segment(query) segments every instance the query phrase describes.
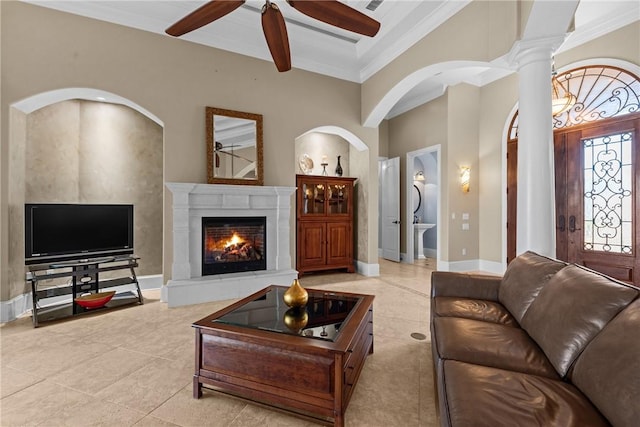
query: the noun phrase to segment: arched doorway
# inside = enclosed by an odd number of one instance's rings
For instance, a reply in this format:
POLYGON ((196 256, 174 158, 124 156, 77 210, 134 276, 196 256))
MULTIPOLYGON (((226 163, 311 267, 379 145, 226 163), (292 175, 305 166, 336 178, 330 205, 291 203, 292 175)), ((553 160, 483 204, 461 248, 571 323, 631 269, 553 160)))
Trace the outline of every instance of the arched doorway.
MULTIPOLYGON (((640 284, 640 257, 637 250, 640 234, 638 223, 640 208, 640 199, 637 195, 640 184, 640 151, 637 147, 640 143, 640 81, 635 74, 617 66, 589 65, 564 71, 558 78, 578 100, 572 108, 553 117, 556 194, 556 256, 560 259, 581 264, 631 283, 640 284)), ((517 111, 511 121, 507 144, 507 249, 509 262, 515 255, 516 206, 517 188, 517 111)))

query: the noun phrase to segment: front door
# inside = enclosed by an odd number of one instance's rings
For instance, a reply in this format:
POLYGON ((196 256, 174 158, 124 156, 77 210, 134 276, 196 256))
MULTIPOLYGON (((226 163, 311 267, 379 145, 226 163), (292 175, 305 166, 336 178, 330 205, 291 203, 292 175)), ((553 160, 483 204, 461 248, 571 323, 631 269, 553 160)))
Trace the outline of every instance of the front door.
POLYGON ((556 163, 556 193, 557 257, 572 263, 577 263, 624 281, 640 285, 640 258, 639 254, 640 230, 638 219, 640 208, 640 198, 637 194, 640 184, 640 174, 638 168, 640 161, 640 114, 636 114, 620 118, 604 120, 582 126, 564 129, 554 134, 556 163))

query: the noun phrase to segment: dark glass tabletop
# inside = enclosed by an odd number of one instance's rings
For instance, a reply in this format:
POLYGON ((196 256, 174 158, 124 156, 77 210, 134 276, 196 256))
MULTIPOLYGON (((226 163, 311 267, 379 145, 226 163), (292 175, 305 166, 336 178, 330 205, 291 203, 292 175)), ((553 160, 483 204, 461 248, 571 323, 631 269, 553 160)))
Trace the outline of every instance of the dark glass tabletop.
POLYGON ((357 303, 362 297, 352 294, 348 295, 307 289, 309 296, 308 302, 304 308, 290 308, 284 302, 283 297, 288 287, 274 287, 269 288, 263 296, 257 298, 214 320, 216 322, 281 333, 331 341, 335 341, 338 336, 341 327, 357 303))

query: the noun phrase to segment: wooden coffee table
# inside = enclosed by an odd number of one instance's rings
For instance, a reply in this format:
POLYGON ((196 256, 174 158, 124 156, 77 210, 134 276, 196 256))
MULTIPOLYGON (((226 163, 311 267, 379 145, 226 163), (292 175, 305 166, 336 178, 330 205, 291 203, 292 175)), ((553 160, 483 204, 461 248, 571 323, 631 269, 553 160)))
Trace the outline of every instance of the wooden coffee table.
POLYGON ((308 289, 309 301, 304 309, 298 310, 289 309, 283 302, 283 295, 288 287, 270 286, 192 324, 196 330, 195 351, 194 398, 201 398, 203 386, 290 411, 338 426, 344 425, 344 414, 367 355, 373 352, 373 296, 308 289))

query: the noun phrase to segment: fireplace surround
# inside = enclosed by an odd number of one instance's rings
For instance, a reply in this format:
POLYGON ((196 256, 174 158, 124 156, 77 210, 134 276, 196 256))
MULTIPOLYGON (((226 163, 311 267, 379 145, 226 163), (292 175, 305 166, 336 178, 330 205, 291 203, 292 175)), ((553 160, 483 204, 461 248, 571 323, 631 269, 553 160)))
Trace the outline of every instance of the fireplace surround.
POLYGON ((172 192, 173 256, 171 278, 162 289, 161 298, 170 307, 244 297, 271 284, 288 285, 297 277, 297 271, 293 269, 290 248, 290 240, 292 197, 296 187, 195 184, 196 183, 166 183, 167 188, 172 192), (262 270, 207 274, 203 274, 203 250, 202 246, 203 228, 203 217, 236 218, 265 217, 265 237, 266 269, 262 270))

